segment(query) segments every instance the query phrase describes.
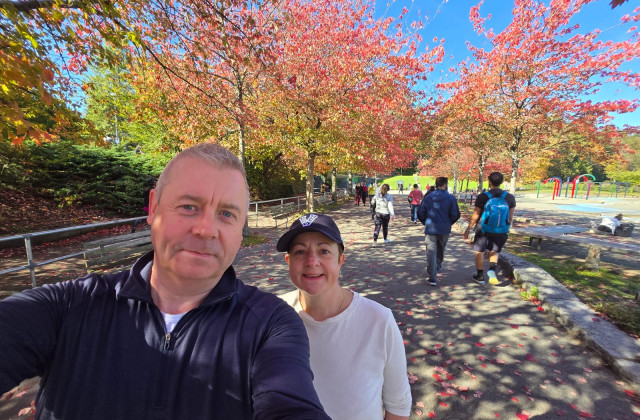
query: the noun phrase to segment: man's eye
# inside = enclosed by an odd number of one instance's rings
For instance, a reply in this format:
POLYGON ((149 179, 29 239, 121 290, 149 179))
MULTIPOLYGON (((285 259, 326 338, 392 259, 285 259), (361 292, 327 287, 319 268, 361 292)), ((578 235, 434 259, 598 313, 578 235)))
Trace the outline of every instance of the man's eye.
POLYGON ((304 250, 300 249, 296 250, 294 250, 293 253, 295 255, 302 255, 304 254, 304 250))
POLYGON ((181 206, 184 210, 191 211, 195 210, 195 206, 190 204, 185 204, 181 206))
POLYGON ((321 252, 323 254, 330 254, 331 252, 330 250, 326 249, 322 249, 321 252))
POLYGON ((223 210, 221 213, 223 217, 228 218, 233 218, 234 216, 234 214, 232 212, 226 211, 223 210))

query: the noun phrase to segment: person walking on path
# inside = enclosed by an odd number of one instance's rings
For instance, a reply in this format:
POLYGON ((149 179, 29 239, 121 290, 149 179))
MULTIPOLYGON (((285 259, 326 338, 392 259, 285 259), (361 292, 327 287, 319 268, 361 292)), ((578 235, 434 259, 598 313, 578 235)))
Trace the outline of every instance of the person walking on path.
POLYGON ((427 195, 420 206, 419 213, 420 221, 424 220, 425 226, 425 237, 427 264, 428 283, 433 286, 437 286, 437 274, 441 269, 444 258, 445 249, 451 231, 451 227, 460 217, 459 206, 454 196, 447 192, 448 182, 448 178, 444 177, 438 177, 435 181, 435 189, 432 193, 427 195))
POLYGON ((153 250, 136 261, 131 269, 111 274, 91 274, 78 280, 46 285, 14 294, 0 302, 0 395, 25 379, 37 376, 42 378, 35 405, 37 419, 219 419, 286 418, 327 419, 313 386, 308 339, 303 323, 293 309, 274 295, 246 285, 237 278, 232 264, 241 246, 243 229, 247 216, 249 190, 243 165, 228 149, 213 143, 200 143, 182 151, 168 163, 150 194, 149 221, 153 250))
POLYGON ((357 183, 355 190, 355 205, 358 206, 360 205, 361 198, 362 192, 362 188, 361 183, 357 183))
POLYGON ((361 195, 363 206, 366 206, 366 200, 369 195, 369 192, 366 183, 362 183, 361 190, 361 195))
POLYGON ((484 252, 489 249, 489 269, 487 273, 489 283, 494 285, 499 283, 495 272, 500 252, 508 239, 508 233, 514 216, 516 201, 514 196, 500 188, 504 180, 503 174, 499 172, 493 172, 488 176, 489 190, 478 195, 476 199, 474 212, 464 234, 464 239, 468 239, 471 228, 475 227, 475 235, 473 243, 477 273, 472 276, 472 280, 485 286, 484 269, 484 252))
POLYGON ((403 180, 398 180, 397 184, 398 188, 400 194, 403 194, 404 186, 403 180))
POLYGON ((277 250, 285 253, 290 279, 297 289, 280 296, 296 310, 304 323, 310 341, 311 355, 311 368, 314 374, 313 383, 324 409, 333 420, 408 420, 412 401, 406 366, 406 358, 402 336, 392 313, 388 308, 340 285, 340 272, 345 261, 344 244, 339 230, 332 218, 324 214, 310 213, 296 220, 277 242, 277 250))
POLYGON ((388 228, 390 220, 395 219, 395 215, 392 196, 388 192, 390 188, 388 184, 384 183, 380 189, 380 193, 375 195, 371 200, 371 206, 375 208, 374 221, 375 224, 373 236, 373 246, 377 246, 377 240, 379 236, 382 227, 383 238, 385 243, 389 243, 388 234, 388 228))
POLYGON ((419 188, 418 184, 413 184, 413 190, 409 194, 410 199, 411 199, 410 203, 411 213, 411 221, 416 225, 418 221, 418 212, 420 205, 422 201, 423 195, 422 191, 419 188))

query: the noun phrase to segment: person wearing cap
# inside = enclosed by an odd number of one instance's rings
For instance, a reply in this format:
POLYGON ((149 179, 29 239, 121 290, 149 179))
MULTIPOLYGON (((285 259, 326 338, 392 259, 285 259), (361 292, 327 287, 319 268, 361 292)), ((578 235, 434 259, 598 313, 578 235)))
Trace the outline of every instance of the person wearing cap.
POLYGON ((390 220, 396 219, 395 218, 392 195, 388 193, 390 189, 389 185, 385 183, 381 186, 380 191, 371 200, 371 206, 375 208, 374 222, 375 224, 373 236, 373 246, 375 247, 382 227, 383 238, 385 243, 389 243, 388 234, 388 228, 390 220))
POLYGON ((341 269, 345 261, 344 246, 339 229, 333 220, 325 214, 310 213, 296 220, 287 232, 282 235, 277 244, 277 251, 286 252, 285 259, 289 267, 290 280, 298 289, 280 296, 297 311, 305 326, 310 341, 311 367, 314 374, 313 383, 324 409, 333 420, 397 420, 410 418, 411 396, 406 367, 406 359, 403 340, 391 310, 340 285, 339 278, 341 269))

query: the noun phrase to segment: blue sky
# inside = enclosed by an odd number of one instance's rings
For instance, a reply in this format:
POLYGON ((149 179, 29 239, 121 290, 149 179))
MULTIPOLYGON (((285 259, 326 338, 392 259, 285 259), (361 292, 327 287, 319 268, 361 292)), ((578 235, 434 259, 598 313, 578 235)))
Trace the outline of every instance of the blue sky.
MULTIPOLYGON (((386 16, 397 17, 405 6, 409 11, 408 15, 402 20, 408 24, 421 17, 425 25, 420 31, 424 41, 433 44, 433 37, 444 38, 445 57, 442 63, 435 70, 429 83, 433 85, 441 81, 453 80, 455 76, 450 74, 448 69, 470 55, 466 45, 466 41, 477 47, 491 48, 484 39, 476 34, 469 19, 469 9, 480 1, 473 0, 375 0, 376 16, 386 16)), ((631 0, 611 10, 610 0, 598 0, 582 8, 579 14, 575 15, 572 24, 578 23, 581 27, 580 31, 587 31, 597 28, 603 31, 599 38, 605 40, 620 40, 628 38, 627 29, 633 25, 627 24, 617 28, 620 18, 626 14, 632 14, 634 8, 640 6, 639 0, 631 0)), ((497 34, 510 23, 512 2, 508 0, 485 0, 479 11, 484 18, 491 14, 491 19, 486 22, 486 27, 493 28, 497 34)), ((592 100, 635 99, 640 95, 640 91, 631 89, 623 85, 609 83, 602 86, 598 95, 592 96, 592 100)), ((632 113, 614 115, 614 123, 620 127, 626 124, 640 126, 640 109, 632 113)), ((640 73, 640 60, 635 60, 623 68, 640 73)))

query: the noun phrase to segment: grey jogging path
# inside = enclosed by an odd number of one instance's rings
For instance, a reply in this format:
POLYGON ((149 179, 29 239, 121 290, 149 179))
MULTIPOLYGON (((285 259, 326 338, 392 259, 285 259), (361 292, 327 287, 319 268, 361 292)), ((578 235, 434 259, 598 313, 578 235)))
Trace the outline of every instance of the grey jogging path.
MULTIPOLYGON (((390 223, 390 244, 371 248, 373 226, 368 207, 355 207, 351 202, 331 212, 341 230, 345 244, 346 261, 340 278, 344 285, 391 308, 405 340, 413 400, 411 418, 484 419, 554 419, 559 418, 636 419, 640 417, 640 400, 637 387, 609 367, 600 356, 563 328, 546 307, 542 311, 534 304, 521 298, 519 289, 511 284, 511 279, 503 269, 497 271, 501 283, 496 286, 474 284, 469 278, 474 272, 474 254, 457 229, 451 234, 437 288, 426 284, 426 274, 423 226, 410 223, 406 196, 395 196, 397 219, 390 223)), ((283 255, 275 251, 275 242, 283 230, 268 229, 271 240, 263 245, 242 249, 234 264, 240 278, 267 291, 279 294, 292 289, 283 255)), ((6 402, 0 402, 0 420, 23 418, 9 412, 6 402)), ((544 277, 544 272, 533 270, 530 275, 544 277)), ((592 320, 594 329, 605 323, 592 320)), ((554 283, 548 282, 549 291, 554 290, 554 283)), ((13 405, 13 409, 27 406, 13 405)))

